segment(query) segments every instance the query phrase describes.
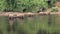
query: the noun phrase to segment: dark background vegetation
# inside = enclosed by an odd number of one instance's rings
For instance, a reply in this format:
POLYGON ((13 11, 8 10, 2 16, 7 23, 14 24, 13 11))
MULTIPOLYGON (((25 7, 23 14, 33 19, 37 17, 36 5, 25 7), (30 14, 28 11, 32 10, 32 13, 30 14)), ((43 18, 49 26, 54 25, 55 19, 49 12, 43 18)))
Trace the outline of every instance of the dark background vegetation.
POLYGON ((24 9, 27 9, 24 11, 29 12, 37 12, 39 9, 41 12, 40 8, 43 8, 43 10, 46 9, 44 10, 48 9, 49 5, 51 7, 53 7, 55 2, 59 0, 0 0, 0 11, 3 11, 12 12, 10 11, 15 12, 23 12, 24 9), (48 2, 49 1, 51 2, 48 2))

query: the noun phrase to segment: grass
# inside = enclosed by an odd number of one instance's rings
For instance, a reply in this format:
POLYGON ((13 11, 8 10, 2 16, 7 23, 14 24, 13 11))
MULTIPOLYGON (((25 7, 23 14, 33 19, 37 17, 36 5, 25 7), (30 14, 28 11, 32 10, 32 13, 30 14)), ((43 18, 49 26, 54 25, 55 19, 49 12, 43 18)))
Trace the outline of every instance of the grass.
MULTIPOLYGON (((49 27, 48 22, 48 16, 36 16, 32 17, 28 18, 30 17, 25 17, 25 19, 23 20, 19 20, 17 17, 14 23, 16 23, 15 26, 15 30, 14 34, 20 34, 18 33, 23 34, 37 34, 39 30, 46 31, 48 33, 46 34, 50 33, 48 34, 53 34, 57 32, 59 32, 56 34, 60 34, 60 25, 55 24, 57 23, 56 20, 57 22, 56 17, 57 19, 56 15, 51 15, 51 25, 49 27), (21 24, 22 23, 24 24, 21 24)), ((3 34, 8 34, 7 29, 7 27, 8 23, 7 25, 8 21, 7 17, 3 17, 5 16, 1 17, 0 18, 0 22, 1 26, 0 24, 0 30, 2 30, 3 34)), ((12 32, 11 34, 13 34, 12 32)), ((12 31, 13 31, 13 30, 12 29, 12 31)), ((44 33, 44 32, 43 31, 43 33, 44 33)))

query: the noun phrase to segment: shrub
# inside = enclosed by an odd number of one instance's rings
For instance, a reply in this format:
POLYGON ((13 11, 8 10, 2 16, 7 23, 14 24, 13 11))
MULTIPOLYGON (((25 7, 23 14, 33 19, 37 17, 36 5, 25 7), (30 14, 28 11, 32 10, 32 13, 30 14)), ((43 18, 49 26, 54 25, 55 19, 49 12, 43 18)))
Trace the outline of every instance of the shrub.
POLYGON ((58 10, 58 8, 56 7, 52 7, 51 10, 51 12, 57 12, 58 10))
POLYGON ((0 11, 3 11, 5 7, 5 0, 0 0, 0 11))

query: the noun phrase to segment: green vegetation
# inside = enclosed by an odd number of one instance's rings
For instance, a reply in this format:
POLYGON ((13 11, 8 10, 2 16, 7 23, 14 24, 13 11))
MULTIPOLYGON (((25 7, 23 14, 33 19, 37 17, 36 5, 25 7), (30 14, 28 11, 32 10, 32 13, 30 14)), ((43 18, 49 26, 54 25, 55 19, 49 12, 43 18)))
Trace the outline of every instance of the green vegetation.
MULTIPOLYGON (((30 12, 34 11, 32 12, 38 11, 40 7, 42 7, 46 9, 48 8, 47 0, 0 0, 0 11, 10 11, 8 12, 12 11, 16 11, 21 12, 24 10, 22 9, 27 9, 28 13, 29 12, 32 11, 30 12)), ((57 0, 51 0, 51 3, 49 4, 53 5, 53 3, 57 0)))
POLYGON ((51 12, 57 12, 58 10, 58 8, 56 7, 52 7, 51 12))
POLYGON ((3 11, 5 8, 5 0, 0 0, 0 11, 3 11))

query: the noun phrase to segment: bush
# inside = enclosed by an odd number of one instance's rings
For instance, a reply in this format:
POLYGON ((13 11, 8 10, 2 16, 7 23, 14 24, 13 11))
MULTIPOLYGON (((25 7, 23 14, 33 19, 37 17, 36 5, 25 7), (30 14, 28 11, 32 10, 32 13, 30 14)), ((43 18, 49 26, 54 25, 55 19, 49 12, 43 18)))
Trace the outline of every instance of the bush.
POLYGON ((5 7, 5 0, 0 0, 0 11, 3 11, 5 7))
MULTIPOLYGON (((5 10, 6 9, 8 11, 17 11, 22 12, 24 8, 25 9, 26 8, 28 12, 32 12, 33 10, 33 12, 38 11, 39 8, 42 7, 47 8, 48 6, 46 2, 46 0, 14 0, 8 1, 10 0, 0 0, 0 10, 5 10)), ((52 4, 56 1, 55 0, 51 0, 51 4, 54 5, 52 4)))
POLYGON ((58 8, 56 7, 52 7, 51 10, 51 12, 57 12, 58 10, 58 8))

